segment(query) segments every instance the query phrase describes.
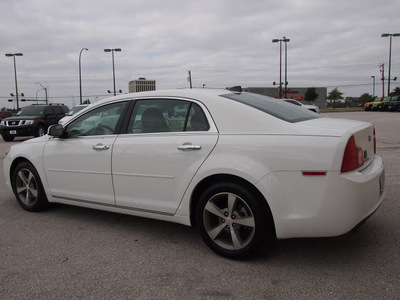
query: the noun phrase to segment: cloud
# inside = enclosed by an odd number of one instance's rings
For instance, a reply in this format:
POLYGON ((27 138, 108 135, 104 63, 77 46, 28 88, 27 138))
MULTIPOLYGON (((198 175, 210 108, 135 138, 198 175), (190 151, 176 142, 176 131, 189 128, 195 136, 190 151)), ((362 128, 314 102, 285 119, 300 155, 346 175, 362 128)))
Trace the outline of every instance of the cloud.
MULTIPOLYGON (((379 64, 388 64, 388 54, 389 40, 380 37, 381 33, 400 31, 400 23, 397 16, 400 5, 396 0, 370 1, 315 0, 251 1, 222 0, 186 1, 177 0, 163 1, 122 0, 108 1, 73 1, 64 2, 45 0, 7 0, 0 3, 0 19, 2 23, 0 30, 1 50, 5 53, 23 52, 25 56, 17 58, 18 81, 20 90, 34 98, 40 86, 36 82, 49 86, 49 95, 57 102, 70 100, 79 95, 78 74, 78 61, 80 50, 85 47, 90 50, 82 52, 82 69, 83 89, 85 96, 104 95, 112 86, 112 65, 111 54, 103 52, 105 48, 122 48, 122 52, 115 53, 117 88, 127 92, 129 81, 143 76, 157 81, 157 88, 175 88, 188 87, 186 71, 191 70, 194 86, 223 87, 239 84, 245 86, 272 86, 273 81, 279 81, 279 44, 272 44, 272 38, 288 37, 288 79, 291 86, 337 86, 348 96, 358 96, 365 92, 372 93, 371 74, 379 78, 379 64)), ((3 55, 0 61, 0 105, 6 106, 9 92, 14 91, 13 61, 3 55)), ((393 40, 392 63, 392 75, 400 73, 400 40, 393 40)))

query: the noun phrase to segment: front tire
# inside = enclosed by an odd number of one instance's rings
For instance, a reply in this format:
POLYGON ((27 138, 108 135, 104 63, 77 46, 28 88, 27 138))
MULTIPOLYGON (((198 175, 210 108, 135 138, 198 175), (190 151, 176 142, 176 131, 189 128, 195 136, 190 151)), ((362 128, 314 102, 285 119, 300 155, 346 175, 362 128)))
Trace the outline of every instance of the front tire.
POLYGON ((21 162, 15 169, 12 176, 12 185, 14 194, 20 206, 24 209, 28 211, 41 211, 47 208, 49 204, 42 185, 40 177, 34 166, 27 162, 21 162))
POLYGON ((207 189, 201 197, 197 206, 196 215, 196 219, 201 235, 206 243, 213 251, 222 256, 235 259, 242 259, 248 257, 256 251, 260 249, 264 241, 271 238, 270 232, 271 218, 269 211, 261 203, 265 199, 259 199, 248 189, 242 186, 230 183, 219 183, 207 189))
POLYGON ((45 135, 46 133, 45 128, 43 126, 39 125, 36 131, 35 136, 36 137, 40 137, 45 135))
POLYGON ((13 141, 14 140, 14 136, 13 136, 6 134, 2 134, 2 137, 4 141, 9 142, 13 141))

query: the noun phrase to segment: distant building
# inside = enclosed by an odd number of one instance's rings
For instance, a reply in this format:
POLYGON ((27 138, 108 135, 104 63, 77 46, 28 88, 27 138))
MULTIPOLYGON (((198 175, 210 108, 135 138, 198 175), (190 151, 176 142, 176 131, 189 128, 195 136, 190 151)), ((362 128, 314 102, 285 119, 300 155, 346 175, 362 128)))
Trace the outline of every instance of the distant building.
POLYGON ((151 91, 156 90, 156 81, 154 80, 148 80, 145 78, 140 78, 129 82, 129 93, 141 92, 146 91, 151 91))
MULTIPOLYGON (((305 104, 309 102, 304 100, 305 94, 308 88, 300 87, 291 87, 287 89, 287 97, 284 96, 284 90, 282 91, 283 93, 282 97, 285 98, 297 100, 305 104)), ((276 98, 279 98, 279 88, 273 87, 248 87, 243 89, 243 91, 251 92, 276 98)), ((316 92, 318 95, 317 99, 312 104, 316 105, 322 109, 326 108, 327 87, 316 87, 316 92)))

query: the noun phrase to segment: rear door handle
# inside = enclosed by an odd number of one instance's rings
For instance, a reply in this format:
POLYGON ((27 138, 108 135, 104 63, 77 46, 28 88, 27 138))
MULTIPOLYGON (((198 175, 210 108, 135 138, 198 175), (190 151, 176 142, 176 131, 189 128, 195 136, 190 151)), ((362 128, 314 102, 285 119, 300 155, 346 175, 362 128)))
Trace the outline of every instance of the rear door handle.
POLYGON ((177 147, 179 150, 183 151, 196 150, 200 150, 201 148, 201 146, 199 145, 194 145, 190 143, 185 143, 177 147))
POLYGON ((97 150, 108 150, 109 148, 109 146, 104 145, 99 143, 99 144, 96 145, 92 147, 92 149, 97 150))

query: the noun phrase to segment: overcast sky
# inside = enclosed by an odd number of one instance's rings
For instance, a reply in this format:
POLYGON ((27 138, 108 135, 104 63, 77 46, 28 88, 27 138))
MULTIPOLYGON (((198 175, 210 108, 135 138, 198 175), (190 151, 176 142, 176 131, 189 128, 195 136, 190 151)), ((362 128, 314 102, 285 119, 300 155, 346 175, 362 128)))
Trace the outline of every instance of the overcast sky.
MULTIPOLYGON (((327 86, 329 91, 336 87, 347 96, 359 96, 365 92, 373 94, 371 75, 376 76, 376 94, 382 95, 379 66, 384 63, 387 77, 389 54, 389 38, 382 38, 381 33, 400 33, 400 1, 394 0, 214 0, 191 1, 187 0, 106 0, 70 0, 66 1, 48 0, 0 0, 0 106, 13 107, 7 101, 11 92, 15 92, 13 59, 3 54, 23 52, 23 57, 16 57, 19 92, 31 99, 45 97, 40 85, 48 88, 50 102, 63 102, 70 106, 79 101, 79 54, 82 48, 89 48, 82 55, 82 82, 84 99, 89 97, 92 102, 107 95, 107 90, 113 90, 111 53, 105 53, 104 48, 121 48, 122 52, 115 52, 116 88, 128 92, 128 82, 141 77, 156 80, 158 89, 188 88, 188 70, 192 71, 193 87, 224 88, 228 86, 240 85, 246 87, 272 86, 273 81, 279 82, 279 44, 272 43, 272 39, 286 37, 290 39, 288 46, 288 77, 289 87, 327 86)), ((400 37, 394 37, 392 47, 392 77, 400 75, 400 37)))

